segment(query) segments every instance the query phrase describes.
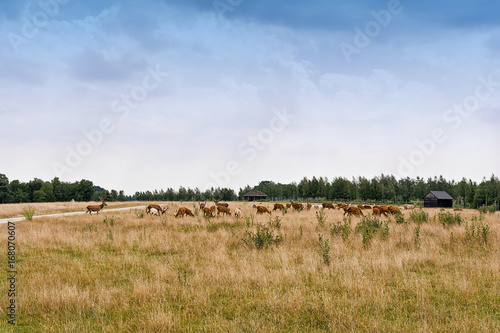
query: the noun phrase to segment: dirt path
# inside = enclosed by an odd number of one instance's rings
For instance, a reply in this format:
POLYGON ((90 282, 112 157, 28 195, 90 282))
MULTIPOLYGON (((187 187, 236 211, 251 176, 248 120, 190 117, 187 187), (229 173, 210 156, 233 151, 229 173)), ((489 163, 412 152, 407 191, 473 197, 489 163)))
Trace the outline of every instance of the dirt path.
MULTIPOLYGON (((79 212, 75 212, 57 213, 53 214, 37 215, 33 216, 33 219, 43 217, 54 217, 69 216, 86 214, 86 211, 77 211, 79 212)), ((137 209, 144 208, 147 206, 143 205, 145 206, 138 206, 119 208, 113 208, 102 210, 101 210, 100 214, 103 213, 119 211, 127 210, 132 209, 137 209)), ((24 221, 26 217, 13 217, 11 218, 6 218, 0 219, 0 224, 4 224, 8 222, 15 222, 24 221)))

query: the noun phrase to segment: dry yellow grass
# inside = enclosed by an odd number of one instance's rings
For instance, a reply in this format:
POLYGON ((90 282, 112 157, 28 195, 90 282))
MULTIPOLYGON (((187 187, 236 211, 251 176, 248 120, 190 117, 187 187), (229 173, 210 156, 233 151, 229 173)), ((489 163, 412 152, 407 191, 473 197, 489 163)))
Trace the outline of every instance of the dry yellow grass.
MULTIPOLYGON (((42 215, 56 213, 60 213, 82 211, 87 211, 86 207, 89 205, 95 205, 99 203, 93 201, 91 202, 68 202, 46 203, 27 203, 5 204, 0 204, 0 218, 19 217, 23 216, 22 211, 24 208, 30 206, 34 208, 36 215, 42 215)), ((107 206, 103 209, 147 205, 151 202, 130 201, 128 202, 106 202, 107 206)), ((159 203, 162 205, 166 203, 159 203)))
MULTIPOLYGON (((391 220, 387 239, 376 234, 370 247, 363 246, 361 235, 353 231, 360 218, 352 218, 352 232, 346 241, 330 233, 332 224, 342 220, 342 211, 325 210, 328 217, 324 227, 319 226, 314 211, 290 212, 284 215, 280 232, 286 237, 282 243, 260 250, 247 247, 242 240, 248 230, 255 230, 255 223, 269 223, 269 215, 255 216, 252 225, 250 215, 255 213, 250 203, 230 203, 230 208, 239 207, 247 218, 223 217, 206 220, 201 216, 176 219, 172 216, 181 203, 171 203, 169 213, 162 218, 149 216, 140 218, 132 211, 43 219, 16 223, 18 272, 17 299, 18 331, 33 332, 321 332, 500 332, 500 216, 487 215, 484 220, 492 229, 486 244, 466 240, 464 224, 444 228, 438 221, 421 224, 419 248, 415 247, 415 224, 397 224, 391 220), (330 265, 325 264, 318 243, 320 233, 330 246, 330 265)), ((1 278, 2 305, 7 303, 7 281, 1 278)), ((469 220, 479 212, 467 210, 460 213, 469 220)), ((12 329, 4 319, 0 324, 0 332, 12 329)), ((0 243, 7 244, 7 231, 3 226, 0 243)), ((428 209, 431 219, 439 210, 428 209)), ((5 249, 0 257, 5 264, 5 249)), ((192 209, 193 203, 181 204, 192 209)), ((273 219, 282 213, 273 213, 273 219)))

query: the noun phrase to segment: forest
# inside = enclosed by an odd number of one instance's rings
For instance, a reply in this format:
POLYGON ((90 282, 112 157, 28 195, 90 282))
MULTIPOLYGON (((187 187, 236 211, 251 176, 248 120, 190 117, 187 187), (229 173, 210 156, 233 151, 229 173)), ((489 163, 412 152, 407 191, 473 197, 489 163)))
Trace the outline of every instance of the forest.
POLYGON ((244 194, 253 189, 259 190, 267 194, 269 200, 274 201, 289 200, 334 201, 341 200, 350 201, 354 200, 401 203, 420 201, 426 193, 431 190, 448 192, 455 200, 455 204, 468 208, 476 208, 482 206, 494 206, 499 210, 500 194, 500 182, 498 177, 492 174, 490 178, 483 178, 480 183, 464 178, 459 181, 447 180, 442 176, 425 179, 420 177, 396 179, 393 175, 382 175, 371 178, 360 177, 349 179, 342 177, 336 177, 331 180, 325 177, 313 177, 309 179, 305 177, 299 182, 292 182, 288 184, 277 183, 272 181, 262 181, 254 187, 248 185, 237 192, 230 188, 213 188, 202 191, 198 188, 190 189, 182 186, 176 190, 170 187, 164 189, 141 192, 136 192, 132 195, 126 195, 123 190, 108 189, 95 185, 92 181, 84 179, 76 182, 65 182, 56 177, 50 181, 46 181, 36 178, 27 182, 16 180, 9 181, 6 175, 0 173, 0 203, 48 202, 81 201, 97 201, 100 196, 106 201, 202 201, 214 198, 229 201, 242 200, 244 194))

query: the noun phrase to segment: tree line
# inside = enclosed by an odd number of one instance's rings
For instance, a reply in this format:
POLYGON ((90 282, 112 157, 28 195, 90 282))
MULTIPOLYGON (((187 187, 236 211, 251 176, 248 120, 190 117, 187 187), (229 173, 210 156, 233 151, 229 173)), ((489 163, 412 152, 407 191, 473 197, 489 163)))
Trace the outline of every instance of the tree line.
MULTIPOLYGON (((337 177, 329 181, 326 177, 322 177, 309 179, 305 177, 298 183, 283 184, 266 181, 260 182, 256 189, 266 193, 271 200, 294 198, 304 200, 315 200, 322 199, 330 201, 340 200, 351 201, 366 201, 404 203, 420 201, 430 191, 445 191, 453 197, 457 203, 461 203, 464 207, 475 208, 485 205, 494 205, 498 208, 500 200, 500 181, 494 174, 488 179, 484 178, 480 183, 464 178, 457 182, 453 180, 449 181, 442 176, 425 179, 420 177, 396 179, 393 175, 382 175, 371 178, 360 177, 349 179, 342 177, 337 177)), ((240 189, 240 194, 245 193, 252 188, 240 189)))
POLYGON ((44 202, 85 201, 97 201, 100 196, 106 201, 203 201, 215 199, 228 201, 243 200, 243 195, 254 188, 267 194, 267 199, 272 201, 291 200, 332 201, 336 200, 355 201, 367 201, 402 203, 420 201, 426 193, 431 190, 446 191, 458 202, 466 207, 475 208, 485 205, 494 205, 498 208, 500 200, 500 180, 493 174, 489 179, 485 178, 479 183, 465 178, 457 182, 453 180, 449 181, 442 176, 425 179, 420 177, 396 179, 393 175, 381 175, 369 179, 362 177, 349 179, 342 177, 334 177, 331 181, 323 177, 309 179, 305 177, 299 182, 293 182, 288 184, 276 183, 272 181, 262 181, 256 186, 252 187, 248 185, 244 188, 240 188, 238 193, 229 188, 213 188, 205 190, 186 188, 181 186, 178 190, 172 188, 150 191, 136 192, 132 195, 125 195, 123 190, 108 190, 96 185, 92 181, 83 179, 77 182, 65 182, 56 177, 50 181, 46 181, 36 178, 28 182, 22 182, 18 180, 9 181, 6 175, 0 173, 0 203, 44 202))

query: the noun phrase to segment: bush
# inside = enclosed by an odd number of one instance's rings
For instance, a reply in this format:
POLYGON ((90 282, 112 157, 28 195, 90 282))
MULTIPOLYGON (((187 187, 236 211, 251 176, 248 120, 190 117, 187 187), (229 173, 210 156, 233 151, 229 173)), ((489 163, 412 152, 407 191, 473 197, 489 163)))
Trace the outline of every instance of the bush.
POLYGON ((25 218, 27 220, 32 220, 32 219, 35 214, 35 208, 32 206, 27 206, 22 209, 22 214, 25 218))
POLYGON ((441 212, 439 213, 438 214, 438 219, 443 225, 444 226, 450 226, 456 224, 460 224, 463 220, 460 214, 458 213, 453 214, 449 212, 441 212))
POLYGON ((330 247, 329 242, 328 240, 324 240, 322 235, 320 233, 319 235, 319 251, 323 259, 323 261, 326 265, 330 265, 330 247))
POLYGON ((351 232, 351 218, 350 216, 348 217, 344 217, 343 219, 344 223, 342 224, 339 220, 335 225, 334 223, 330 232, 332 236, 339 235, 343 236, 342 237, 343 241, 345 241, 348 239, 351 232))
POLYGON ((144 210, 135 210, 135 212, 136 216, 140 219, 144 218, 146 215, 146 211, 144 210))
POLYGON ((110 225, 108 226, 114 227, 115 217, 113 216, 106 216, 103 221, 103 222, 106 226, 110 225))
POLYGON ((418 224, 425 223, 423 222, 428 222, 429 218, 429 214, 426 212, 420 209, 421 210, 413 210, 410 212, 409 219, 410 222, 414 222, 418 224))
POLYGON ((196 216, 200 215, 199 214, 200 208, 199 210, 199 205, 197 203, 193 203, 193 214, 196 216))
POLYGON ((275 218, 270 217, 269 225, 279 230, 281 227, 281 222, 283 218, 278 216, 275 216, 275 218))
POLYGON ((396 214, 395 215, 395 222, 398 224, 403 224, 407 223, 407 222, 402 214, 398 213, 396 214))
POLYGON ((280 244, 284 239, 282 234, 280 233, 274 237, 274 231, 266 227, 259 223, 258 222, 256 232, 246 230, 246 238, 242 239, 245 244, 250 247, 254 247, 258 249, 265 248, 272 244, 280 244))
POLYGON ((491 205, 489 206, 483 205, 478 208, 479 211, 484 214, 487 213, 494 213, 496 211, 496 207, 495 205, 491 205))
POLYGON ((478 242, 486 244, 488 243, 488 239, 491 229, 486 223, 478 221, 478 218, 475 216, 473 216, 470 225, 466 221, 465 227, 466 241, 471 242, 478 242))
POLYGON ((254 225, 254 221, 255 215, 253 214, 248 215, 250 216, 245 216, 245 219, 247 227, 250 227, 254 225))
POLYGON ((416 250, 419 250, 420 248, 420 224, 415 228, 414 233, 414 245, 416 250))
POLYGON ((324 209, 319 210, 321 211, 316 211, 315 214, 316 218, 318 222, 319 226, 324 226, 327 218, 326 214, 324 210, 324 209))
POLYGON ((382 228, 383 224, 378 218, 369 215, 362 218, 355 228, 355 232, 361 233, 362 237, 363 247, 369 247, 373 239, 375 233, 382 228))

